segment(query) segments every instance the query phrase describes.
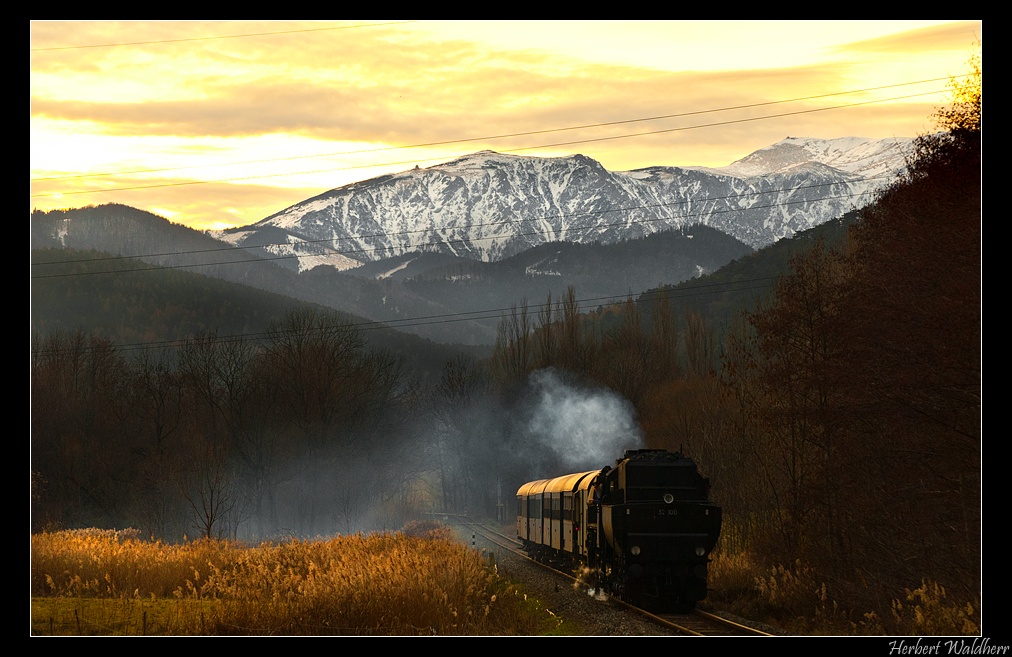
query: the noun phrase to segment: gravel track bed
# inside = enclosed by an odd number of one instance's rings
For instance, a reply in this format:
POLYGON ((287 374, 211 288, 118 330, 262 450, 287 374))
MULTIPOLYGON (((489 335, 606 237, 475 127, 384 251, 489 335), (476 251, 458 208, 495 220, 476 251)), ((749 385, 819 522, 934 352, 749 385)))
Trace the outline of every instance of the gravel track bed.
MULTIPOLYGON (((569 627, 579 630, 580 636, 679 636, 676 632, 662 627, 607 601, 595 599, 582 590, 577 590, 562 578, 501 548, 488 543, 478 536, 472 540, 470 531, 458 528, 458 536, 469 545, 490 554, 496 565, 500 576, 522 587, 524 592, 542 602, 553 614, 570 623, 569 627)), ((503 528, 502 533, 509 534, 511 528, 503 528)))

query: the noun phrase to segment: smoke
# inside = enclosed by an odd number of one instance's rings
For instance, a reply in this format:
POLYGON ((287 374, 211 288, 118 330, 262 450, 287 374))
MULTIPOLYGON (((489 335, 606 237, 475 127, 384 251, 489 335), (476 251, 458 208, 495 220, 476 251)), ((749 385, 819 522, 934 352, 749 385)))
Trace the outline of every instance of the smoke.
POLYGON ((535 403, 527 426, 529 433, 556 455, 561 463, 575 470, 586 469, 598 469, 612 463, 627 449, 635 449, 641 447, 643 438, 635 418, 635 412, 631 403, 611 390, 586 388, 564 381, 555 369, 544 369, 530 374, 530 383, 534 391, 535 403))

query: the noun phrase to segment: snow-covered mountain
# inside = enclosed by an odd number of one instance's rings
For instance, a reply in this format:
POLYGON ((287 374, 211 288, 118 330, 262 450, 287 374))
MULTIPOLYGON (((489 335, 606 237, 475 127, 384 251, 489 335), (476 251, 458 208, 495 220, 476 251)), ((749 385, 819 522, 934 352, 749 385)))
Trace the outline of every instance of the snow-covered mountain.
POLYGON ((771 175, 797 166, 815 162, 848 173, 868 178, 880 178, 884 176, 890 180, 905 165, 904 158, 911 153, 913 139, 890 139, 874 140, 852 137, 827 140, 789 137, 773 145, 755 152, 725 167, 714 170, 746 178, 771 175))
POLYGON ((600 163, 583 155, 555 158, 527 157, 484 151, 425 169, 415 169, 347 185, 302 202, 249 226, 213 233, 218 238, 243 247, 259 247, 271 255, 298 255, 301 270, 324 264, 343 270, 368 262, 415 251, 438 251, 484 261, 497 261, 537 245, 553 241, 611 243, 695 224, 709 225, 758 249, 870 203, 876 190, 892 182, 912 150, 913 139, 878 140, 855 138, 824 140, 789 137, 723 168, 657 166, 625 172, 609 172, 600 163))

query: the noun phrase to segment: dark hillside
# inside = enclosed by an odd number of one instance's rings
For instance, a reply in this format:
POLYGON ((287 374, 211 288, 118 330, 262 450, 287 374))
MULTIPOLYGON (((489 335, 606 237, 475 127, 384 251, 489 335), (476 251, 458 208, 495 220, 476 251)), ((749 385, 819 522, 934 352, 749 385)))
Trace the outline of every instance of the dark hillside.
POLYGON ((664 297, 675 316, 684 316, 691 311, 700 315, 706 324, 722 334, 736 322, 741 312, 751 310, 757 302, 766 299, 772 293, 775 280, 788 271, 791 258, 820 241, 830 248, 841 248, 847 239, 850 228, 859 216, 855 211, 746 255, 741 256, 713 272, 679 284, 648 289, 636 298, 645 318, 649 318, 653 310, 664 297))
MULTIPOLYGON (((31 283, 31 320, 33 328, 41 333, 81 331, 120 345, 173 345, 203 332, 213 331, 222 336, 261 336, 272 322, 297 309, 320 307, 300 300, 182 270, 155 267, 130 258, 112 258, 107 254, 69 249, 44 249, 32 252, 33 276, 31 283)), ((427 339, 384 328, 355 315, 341 314, 348 321, 362 328, 363 338, 374 348, 387 349, 403 358, 410 368, 419 370, 425 378, 439 372, 444 362, 453 355, 461 352, 482 355, 484 350, 431 343, 427 339)))
MULTIPOLYGON (((281 265, 282 260, 265 260, 249 250, 235 248, 200 232, 168 221, 151 213, 122 205, 111 204, 75 209, 33 213, 29 225, 33 249, 80 249, 139 259, 148 264, 195 273, 289 297, 376 321, 391 321, 445 315, 453 311, 410 293, 394 280, 375 281, 345 274, 328 267, 318 267, 302 274, 281 265)), ((446 343, 488 343, 494 335, 494 328, 466 322, 449 329, 445 324, 409 322, 408 331, 446 343)), ((32 267, 33 278, 47 274, 48 264, 40 263, 32 267)))
POLYGON ((541 245, 496 263, 457 263, 448 267, 430 269, 405 283, 406 288, 439 304, 463 309, 492 307, 507 308, 524 300, 533 305, 543 303, 550 293, 554 300, 561 299, 568 288, 574 287, 581 299, 600 299, 592 305, 606 304, 628 295, 634 295, 666 281, 685 281, 718 269, 726 263, 753 251, 750 247, 715 229, 703 226, 695 226, 681 230, 669 231, 608 245, 555 242, 541 245))

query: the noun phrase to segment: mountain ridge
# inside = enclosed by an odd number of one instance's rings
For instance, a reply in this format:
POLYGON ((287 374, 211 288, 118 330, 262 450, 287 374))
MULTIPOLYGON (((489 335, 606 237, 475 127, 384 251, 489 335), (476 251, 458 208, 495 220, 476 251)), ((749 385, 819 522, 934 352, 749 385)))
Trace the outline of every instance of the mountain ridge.
POLYGON ((416 168, 346 185, 307 199, 248 226, 209 233, 217 238, 245 249, 263 241, 262 232, 272 231, 271 245, 261 248, 272 255, 297 255, 300 271, 325 264, 342 271, 365 263, 415 251, 441 252, 487 262, 502 260, 541 243, 559 241, 610 243, 692 225, 709 225, 757 249, 865 205, 904 168, 914 139, 868 139, 854 137, 827 139, 789 137, 722 168, 658 166, 614 173, 592 158, 580 154, 549 158, 481 151, 426 168, 416 168))

